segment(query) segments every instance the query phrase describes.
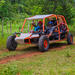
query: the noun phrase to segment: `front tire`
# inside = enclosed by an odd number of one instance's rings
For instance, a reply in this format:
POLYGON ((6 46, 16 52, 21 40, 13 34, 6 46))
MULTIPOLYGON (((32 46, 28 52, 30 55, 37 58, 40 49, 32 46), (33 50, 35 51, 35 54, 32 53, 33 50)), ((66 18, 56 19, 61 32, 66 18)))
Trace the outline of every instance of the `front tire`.
POLYGON ((16 50, 17 44, 15 40, 15 36, 9 36, 7 40, 7 49, 10 51, 15 51, 16 50))
POLYGON ((67 42, 69 45, 73 44, 73 35, 69 32, 67 36, 67 42))
POLYGON ((49 39, 44 35, 40 37, 39 40, 39 48, 41 52, 43 52, 48 51, 49 45, 49 39))

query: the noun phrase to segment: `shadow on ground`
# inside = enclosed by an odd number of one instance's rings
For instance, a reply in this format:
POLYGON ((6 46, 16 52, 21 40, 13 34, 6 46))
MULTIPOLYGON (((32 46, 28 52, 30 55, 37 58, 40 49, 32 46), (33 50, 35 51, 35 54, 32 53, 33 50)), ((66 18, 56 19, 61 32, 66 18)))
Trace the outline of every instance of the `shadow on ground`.
MULTIPOLYGON (((19 49, 19 51, 24 51, 27 52, 25 51, 30 52, 39 52, 40 51, 38 47, 38 45, 32 45, 26 48, 19 49)), ((50 44, 50 46, 49 50, 57 49, 58 50, 57 48, 61 49, 62 48, 66 47, 67 45, 67 43, 54 43, 50 44)), ((17 50, 18 52, 18 49, 17 50)))

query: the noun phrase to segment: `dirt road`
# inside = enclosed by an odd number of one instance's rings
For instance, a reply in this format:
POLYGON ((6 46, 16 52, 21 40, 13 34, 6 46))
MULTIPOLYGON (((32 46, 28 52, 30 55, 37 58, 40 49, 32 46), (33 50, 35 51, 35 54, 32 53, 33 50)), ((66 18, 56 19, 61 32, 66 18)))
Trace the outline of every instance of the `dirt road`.
MULTIPOLYGON (((37 49, 37 47, 31 47, 29 48, 30 49, 30 52, 29 52, 27 54, 26 53, 23 53, 23 54, 12 55, 12 56, 10 55, 10 56, 7 56, 1 59, 0 59, 0 64, 5 64, 6 63, 14 60, 19 60, 19 59, 27 58, 27 57, 31 57, 37 55, 43 54, 44 53, 37 50, 37 51, 31 51, 31 49, 34 49, 35 48, 37 49)), ((70 46, 65 43, 54 43, 54 44, 50 44, 50 48, 49 48, 49 51, 52 51, 52 50, 62 50, 68 46, 70 46)), ((0 54, 4 52, 7 52, 8 50, 7 49, 3 50, 3 52, 1 50, 0 54)), ((23 48, 21 48, 19 49, 18 47, 17 52, 18 50, 23 50, 23 48)), ((28 48, 27 48, 28 49, 28 48)))

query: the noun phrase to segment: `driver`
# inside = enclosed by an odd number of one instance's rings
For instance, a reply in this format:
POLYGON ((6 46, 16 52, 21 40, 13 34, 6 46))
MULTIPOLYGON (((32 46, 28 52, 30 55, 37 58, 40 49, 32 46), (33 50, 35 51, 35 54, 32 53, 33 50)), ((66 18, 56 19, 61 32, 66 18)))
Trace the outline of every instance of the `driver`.
POLYGON ((52 26, 52 22, 49 22, 47 26, 47 35, 48 33, 50 37, 53 32, 56 26, 52 26))

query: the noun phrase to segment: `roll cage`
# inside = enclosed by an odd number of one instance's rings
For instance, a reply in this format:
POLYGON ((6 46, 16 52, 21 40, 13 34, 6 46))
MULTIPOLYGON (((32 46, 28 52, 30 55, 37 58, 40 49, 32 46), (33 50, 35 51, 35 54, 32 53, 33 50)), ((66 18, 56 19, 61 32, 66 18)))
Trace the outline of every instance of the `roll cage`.
MULTIPOLYGON (((51 14, 49 15, 38 15, 27 18, 25 18, 24 23, 22 27, 21 32, 23 31, 24 27, 25 24, 27 20, 40 20, 38 19, 42 20, 41 19, 43 20, 43 33, 45 30, 45 19, 48 18, 55 17, 57 22, 57 23, 56 27, 59 29, 57 31, 59 35, 59 41, 60 39, 60 34, 61 34, 59 26, 60 26, 60 23, 58 21, 60 17, 62 19, 64 23, 67 28, 67 32, 69 32, 69 27, 68 29, 67 23, 64 16, 60 15, 51 14)), ((32 27, 31 25, 31 29, 32 31, 32 27)))
MULTIPOLYGON (((40 15, 38 15, 28 18, 25 18, 24 23, 22 27, 21 32, 23 31, 25 23, 26 23, 26 20, 34 20, 39 19, 43 19, 43 33, 45 29, 45 20, 46 18, 55 17, 57 21, 57 26, 59 26, 58 19, 58 17, 61 17, 67 27, 68 31, 69 30, 67 24, 66 20, 65 20, 64 16, 60 15, 50 14, 52 15, 45 15, 47 16, 42 15, 39 16, 41 17, 37 17, 38 16, 40 15), (41 16, 43 16, 42 18, 41 16)), ((32 29, 32 28, 31 27, 31 29, 32 29)))

